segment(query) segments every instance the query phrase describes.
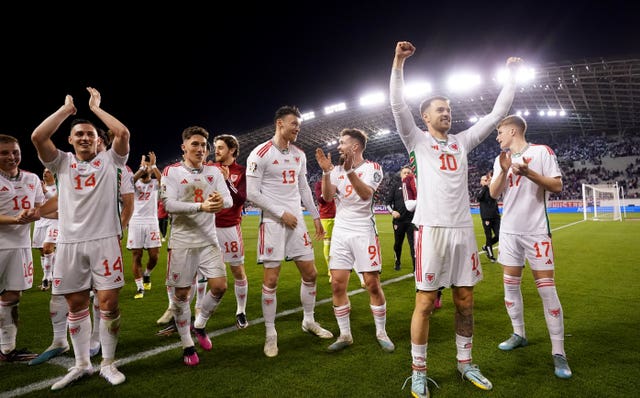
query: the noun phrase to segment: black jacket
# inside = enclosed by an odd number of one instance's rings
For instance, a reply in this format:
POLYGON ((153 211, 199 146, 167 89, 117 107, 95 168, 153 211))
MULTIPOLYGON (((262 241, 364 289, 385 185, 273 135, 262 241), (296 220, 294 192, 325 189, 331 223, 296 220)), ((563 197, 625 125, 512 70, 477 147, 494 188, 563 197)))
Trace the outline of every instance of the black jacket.
POLYGON ((499 218, 500 216, 497 200, 493 199, 490 195, 489 190, 489 186, 485 185, 486 186, 482 186, 480 192, 477 197, 480 206, 480 210, 481 218, 486 219, 499 218))
POLYGON ((398 177, 391 182, 390 186, 385 203, 389 207, 394 210, 400 213, 400 217, 396 219, 392 219, 394 223, 410 223, 414 217, 414 213, 407 210, 404 203, 404 197, 402 189, 402 180, 398 177))

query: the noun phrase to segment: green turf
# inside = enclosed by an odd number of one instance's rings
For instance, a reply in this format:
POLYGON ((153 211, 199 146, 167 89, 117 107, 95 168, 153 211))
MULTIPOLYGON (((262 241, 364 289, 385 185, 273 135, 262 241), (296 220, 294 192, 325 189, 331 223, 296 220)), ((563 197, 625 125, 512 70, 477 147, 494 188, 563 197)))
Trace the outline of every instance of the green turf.
MULTIPOLYGON (((156 337, 156 321, 168 304, 163 282, 166 259, 164 249, 158 267, 152 276, 153 286, 142 300, 133 300, 135 289, 129 266, 126 285, 121 292, 122 325, 117 357, 126 361, 120 368, 127 377, 127 383, 114 387, 96 375, 75 383, 54 396, 111 396, 138 397, 210 396, 223 397, 410 397, 409 387, 402 391, 402 384, 410 373, 410 351, 409 326, 415 296, 408 248, 405 243, 402 271, 394 271, 392 220, 386 215, 377 217, 382 246, 384 290, 387 298, 387 332, 396 345, 396 352, 384 353, 377 344, 367 294, 353 294, 351 320, 354 344, 344 351, 330 354, 325 350, 332 340, 321 340, 300 331, 299 275, 292 263, 284 264, 278 289, 278 312, 291 310, 290 314, 277 318, 280 354, 272 359, 263 355, 264 325, 256 322, 240 332, 234 328, 235 303, 231 273, 228 293, 207 326, 208 332, 221 331, 212 338, 214 348, 209 352, 199 351, 201 362, 195 369, 183 365, 177 336, 156 337), (131 357, 156 349, 159 353, 140 359, 131 357)), ((449 290, 445 291, 443 307, 432 318, 428 360, 430 376, 438 382, 440 389, 431 386, 432 397, 629 397, 637 395, 635 381, 640 378, 640 303, 640 222, 580 222, 582 214, 552 214, 556 268, 556 283, 565 314, 566 351, 574 374, 573 379, 563 380, 554 377, 549 338, 544 321, 541 304, 530 273, 526 271, 523 280, 528 347, 510 352, 502 352, 496 347, 512 330, 503 303, 501 267, 481 256, 486 279, 476 287, 473 359, 495 386, 492 392, 481 391, 460 378, 456 370, 452 304, 449 290)), ((48 293, 36 289, 42 276, 38 254, 34 252, 36 274, 34 288, 26 292, 21 300, 18 345, 39 352, 50 344, 52 332, 48 316, 48 293)), ((67 371, 62 367, 51 363, 35 366, 17 363, 0 363, 0 396, 49 397, 51 383, 67 371)), ((262 269, 255 262, 257 216, 248 216, 243 222, 249 283, 248 318, 254 322, 261 317, 260 296, 262 269)), ((317 320, 336 334, 338 329, 330 304, 330 288, 322 255, 322 242, 316 242, 316 257, 319 271, 317 320)), ((478 217, 474 216, 479 247, 485 242, 478 217)), ((352 277, 351 289, 359 289, 357 278, 352 277)), ((125 250, 125 262, 130 265, 130 254, 125 250)))

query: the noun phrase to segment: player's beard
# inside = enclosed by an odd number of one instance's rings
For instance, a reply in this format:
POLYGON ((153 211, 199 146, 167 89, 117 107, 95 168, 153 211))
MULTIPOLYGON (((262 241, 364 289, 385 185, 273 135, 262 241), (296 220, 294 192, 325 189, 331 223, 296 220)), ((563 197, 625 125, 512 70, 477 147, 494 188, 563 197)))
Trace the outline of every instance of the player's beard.
POLYGON ((344 165, 345 160, 345 156, 342 154, 341 154, 339 159, 339 163, 341 166, 344 165))

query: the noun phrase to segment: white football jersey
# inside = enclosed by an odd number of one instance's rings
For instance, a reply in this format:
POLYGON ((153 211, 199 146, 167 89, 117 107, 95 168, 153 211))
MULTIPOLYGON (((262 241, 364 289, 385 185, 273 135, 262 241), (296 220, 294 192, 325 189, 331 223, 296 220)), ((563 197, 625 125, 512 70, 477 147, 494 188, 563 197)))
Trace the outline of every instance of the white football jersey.
MULTIPOLYGON (((512 234, 550 234, 550 227, 548 222, 547 203, 550 193, 524 176, 516 176, 509 168, 503 194, 503 212, 499 231, 512 234)), ((530 144, 522 154, 517 156, 511 155, 511 163, 523 163, 525 158, 529 161, 528 167, 540 175, 550 177, 558 177, 562 175, 556 156, 552 149, 545 145, 530 144)), ((501 171, 498 155, 494 162, 493 178, 497 178, 501 171)))
MULTIPOLYGON (((373 196, 368 200, 363 200, 356 192, 351 184, 348 176, 342 166, 335 166, 331 173, 331 184, 336 186, 336 211, 335 222, 333 231, 351 231, 360 233, 371 230, 376 230, 375 218, 373 210, 373 196)), ((379 164, 374 162, 366 161, 353 171, 364 183, 372 188, 374 192, 382 181, 383 173, 379 164)))
POLYGON ((200 203, 204 202, 209 195, 217 192, 223 197, 224 209, 233 206, 233 201, 223 176, 218 167, 211 165, 205 165, 200 169, 193 170, 182 163, 177 163, 168 166, 164 169, 161 181, 161 196, 165 208, 171 218, 171 226, 169 244, 169 248, 196 248, 211 245, 219 246, 216 233, 215 220, 215 214, 198 211, 200 203))
MULTIPOLYGON (((41 218, 34 222, 34 228, 46 228, 54 223, 55 222, 57 226, 57 220, 44 217, 41 218)), ((57 186, 54 184, 50 185, 45 185, 45 190, 44 194, 45 198, 45 203, 49 199, 57 194, 57 186)))
MULTIPOLYGON (((39 178, 36 174, 22 170, 19 170, 19 176, 15 179, 10 179, 5 176, 0 174, 0 214, 11 216, 16 216, 24 210, 33 209, 37 204, 41 205, 45 199, 41 183, 39 178)), ((31 223, 27 224, 16 224, 0 225, 0 249, 6 249, 31 248, 31 223)))
POLYGON ((59 228, 58 243, 73 243, 122 235, 118 204, 123 173, 128 155, 120 156, 112 149, 98 153, 91 161, 79 161, 73 153, 59 150, 54 161, 43 163, 55 175, 58 182, 58 212, 59 228))
POLYGON ((307 161, 305 153, 297 146, 290 144, 287 150, 282 151, 270 140, 253 149, 247 159, 247 167, 246 172, 248 184, 252 183, 249 178, 257 177, 260 182, 260 190, 266 201, 270 203, 275 213, 262 209, 262 222, 280 222, 281 215, 285 210, 301 219, 303 215, 302 210, 302 201, 299 184, 306 183, 307 167, 307 161))
POLYGON ((134 211, 129 224, 143 224, 158 223, 157 213, 158 215, 158 195, 159 185, 157 179, 151 179, 147 184, 140 179, 138 179, 134 185, 135 190, 134 195, 134 211))
POLYGON ((418 226, 424 225, 435 227, 473 227, 468 188, 468 154, 479 144, 491 134, 497 124, 509 112, 515 91, 515 80, 511 79, 504 85, 491 112, 478 120, 473 126, 457 134, 448 134, 446 141, 437 140, 427 131, 423 131, 416 125, 413 115, 403 97, 403 71, 393 68, 390 81, 390 98, 393 115, 399 135, 408 152, 409 156, 415 163, 415 172, 417 184, 417 200, 413 223, 418 226))

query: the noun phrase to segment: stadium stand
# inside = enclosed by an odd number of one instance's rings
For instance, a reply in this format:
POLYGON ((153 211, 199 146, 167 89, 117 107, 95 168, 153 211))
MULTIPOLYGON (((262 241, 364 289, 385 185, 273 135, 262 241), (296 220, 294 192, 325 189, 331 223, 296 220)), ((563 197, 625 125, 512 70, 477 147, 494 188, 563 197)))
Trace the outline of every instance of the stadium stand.
MULTIPOLYGON (((520 88, 513 103, 512 112, 522 112, 528 123, 527 139, 532 143, 541 142, 552 147, 558 156, 565 175, 565 189, 551 199, 581 199, 581 182, 596 183, 615 180, 628 191, 628 197, 640 197, 638 186, 640 156, 640 59, 596 59, 577 62, 559 62, 537 68, 535 79, 520 88), (609 158, 623 161, 610 162, 609 158)), ((362 108, 357 100, 346 101, 346 110, 325 115, 315 112, 316 117, 303 122, 303 132, 296 143, 308 156, 310 181, 314 182, 321 175, 315 161, 314 150, 319 147, 332 154, 332 158, 337 159, 336 145, 326 145, 337 138, 344 127, 356 127, 364 130, 369 136, 366 157, 381 163, 386 176, 392 175, 408 162, 408 156, 397 134, 387 98, 382 104, 362 108)), ((472 118, 480 117, 489 112, 494 103, 500 88, 497 82, 490 81, 471 93, 460 94, 443 89, 434 89, 433 93, 450 97, 454 118, 451 133, 462 131, 472 125, 472 118)), ((480 176, 490 169, 499 149, 494 133, 470 154, 469 192, 473 203, 480 176)), ((273 133, 271 121, 265 126, 237 134, 241 147, 252 148, 271 137, 273 133)), ((418 125, 424 127, 417 111, 421 98, 409 102, 418 125)), ((379 188, 377 197, 382 201, 389 181, 385 178, 379 188)), ((244 150, 237 161, 243 165, 250 150, 244 150)))

